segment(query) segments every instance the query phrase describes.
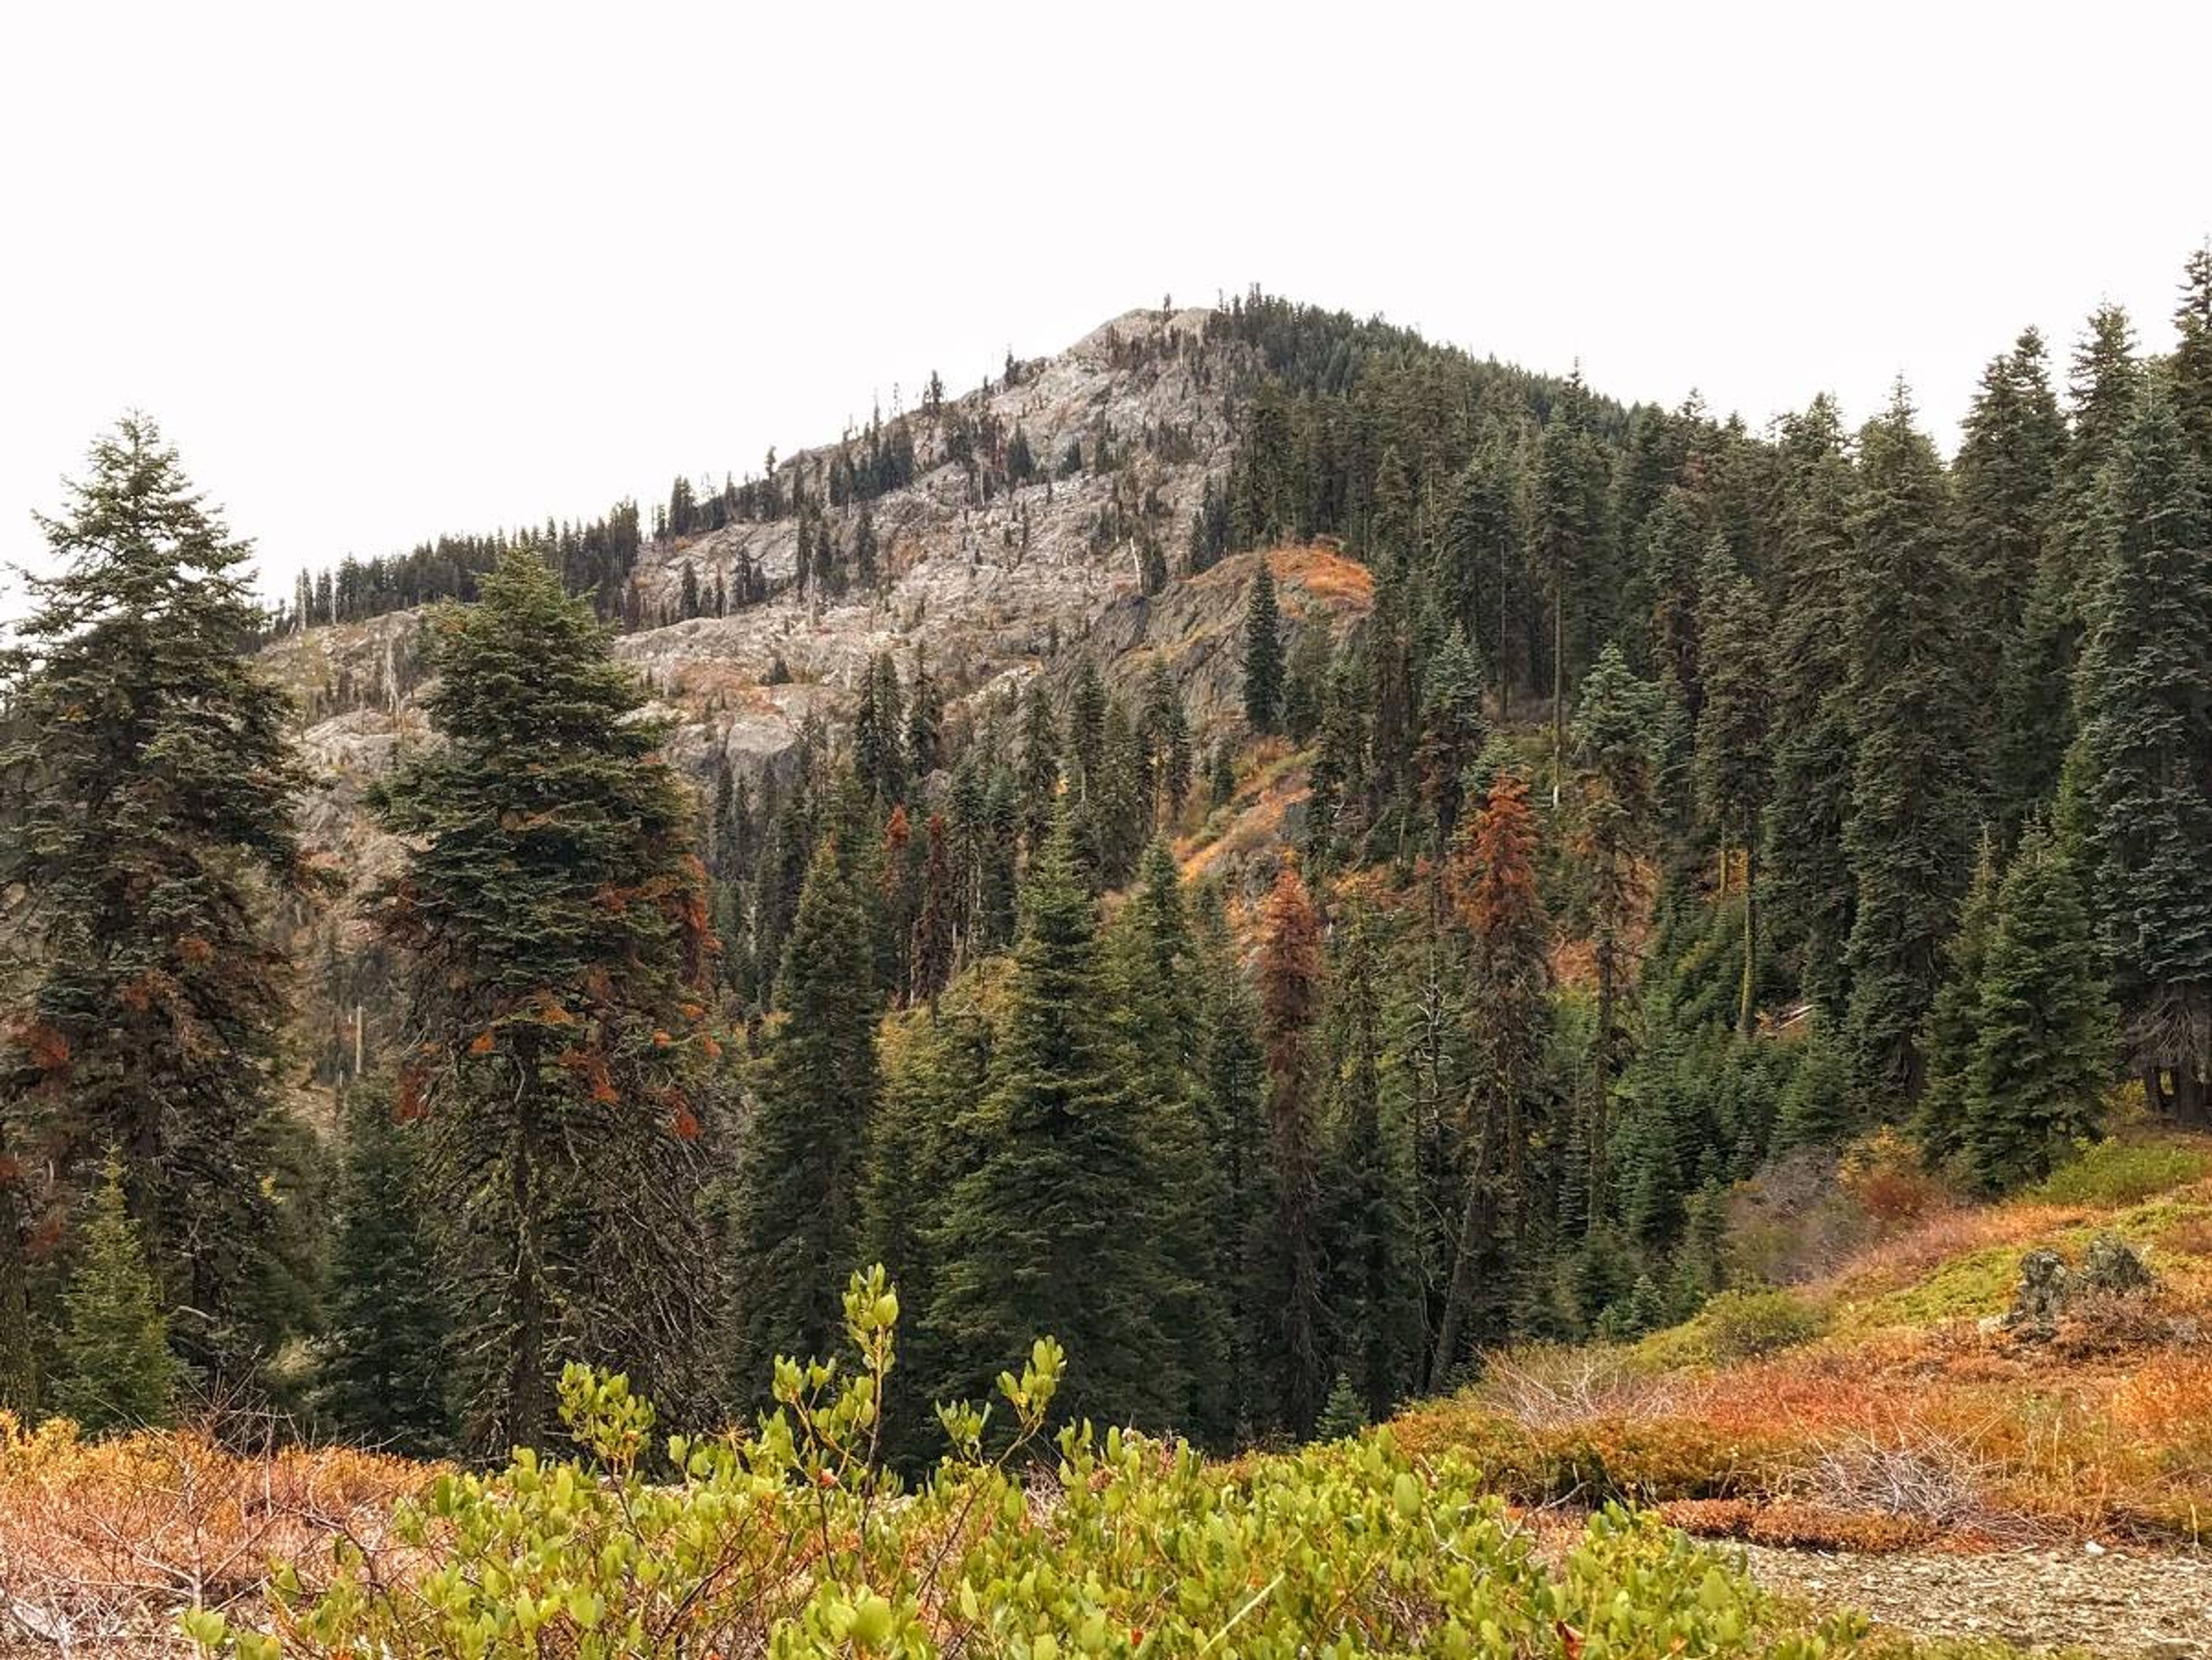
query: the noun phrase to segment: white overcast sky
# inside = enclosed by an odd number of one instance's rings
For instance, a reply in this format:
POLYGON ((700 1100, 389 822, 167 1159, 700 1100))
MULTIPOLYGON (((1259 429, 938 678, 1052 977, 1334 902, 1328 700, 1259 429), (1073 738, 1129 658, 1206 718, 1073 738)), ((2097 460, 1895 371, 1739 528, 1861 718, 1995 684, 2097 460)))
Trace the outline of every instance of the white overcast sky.
POLYGON ((2147 345, 2162 350, 2183 258, 2212 230, 2212 4, 131 4, 23 0, 0 15, 0 560, 37 561, 35 526, 94 433, 129 405, 154 413, 237 531, 255 538, 272 593, 302 564, 663 495, 673 473, 744 473, 766 450, 822 441, 935 368, 965 390, 1014 351, 1048 353, 1131 306, 1208 301, 1249 284, 1391 319, 1540 369, 1581 362, 1601 391, 1672 404, 1692 390, 1757 423, 1830 387, 1862 417, 1901 372, 1947 445, 1980 365, 2032 321, 2063 349, 2099 300, 2128 305, 2147 345))

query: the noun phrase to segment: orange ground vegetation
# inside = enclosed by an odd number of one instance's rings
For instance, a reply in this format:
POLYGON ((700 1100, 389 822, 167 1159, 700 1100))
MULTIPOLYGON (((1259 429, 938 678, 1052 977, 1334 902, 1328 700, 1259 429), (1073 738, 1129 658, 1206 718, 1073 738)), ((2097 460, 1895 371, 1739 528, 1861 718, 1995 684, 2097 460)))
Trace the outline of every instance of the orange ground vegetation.
POLYGON ((1865 1550, 1942 1543, 1956 1548, 2087 1539, 2203 1545, 2212 1536, 2212 1264, 2205 1261, 2207 1183, 2198 1180, 2134 1205, 2054 1204, 2031 1199, 1995 1207, 1945 1206, 1901 1221, 1895 1231, 1795 1295, 1826 1323, 1826 1335, 1762 1357, 1715 1362, 1702 1353, 1697 1323, 1626 1347, 1530 1350, 1494 1358, 1485 1380, 1453 1398, 1415 1408, 1396 1426, 1401 1444, 1419 1453, 1472 1450, 1510 1495, 1528 1505, 1581 1504, 1618 1497, 1659 1506, 1678 1526, 1755 1542, 1865 1550), (2050 1244, 2076 1262, 2091 1236, 2109 1228, 2142 1248, 2162 1282, 2148 1295, 2084 1295, 2048 1341, 2021 1340, 1998 1322, 2024 1250, 2050 1244))
POLYGON ((240 1453, 195 1430, 86 1443, 61 1420, 26 1432, 11 1415, 0 1412, 0 1652, 21 1641, 66 1653, 136 1652, 174 1647, 167 1629, 177 1611, 195 1604, 218 1607, 259 1595, 271 1556, 307 1561, 345 1539, 377 1550, 394 1502, 424 1487, 435 1468, 401 1458, 344 1449, 285 1447, 240 1453))
MULTIPOLYGON (((1297 605, 1301 597, 1335 611, 1364 612, 1372 606, 1374 578, 1369 567, 1328 546, 1317 544, 1273 548, 1264 554, 1287 604, 1297 605)), ((1231 555, 1194 580, 1199 584, 1239 588, 1249 582, 1261 555, 1256 551, 1231 555)))

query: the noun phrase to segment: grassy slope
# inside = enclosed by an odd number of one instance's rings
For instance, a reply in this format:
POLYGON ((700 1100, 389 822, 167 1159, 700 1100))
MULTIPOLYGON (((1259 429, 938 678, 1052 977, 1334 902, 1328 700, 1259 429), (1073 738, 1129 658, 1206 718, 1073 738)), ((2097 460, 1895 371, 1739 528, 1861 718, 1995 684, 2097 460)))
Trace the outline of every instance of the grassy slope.
POLYGON ((1847 1180, 1834 1203, 1856 1207, 1870 1238, 1835 1268, 1788 1292, 1737 1293, 1717 1299, 1696 1320, 1629 1347, 1526 1351, 1500 1358, 1483 1382, 1455 1397, 1414 1408, 1397 1426, 1401 1443, 1419 1450, 1472 1449, 1511 1493, 1532 1504, 1621 1495, 1655 1505, 1692 1530, 1766 1541, 1869 1548, 2106 1539, 2193 1544, 2212 1526, 2212 1141, 2152 1134, 2093 1148, 2035 1194, 1995 1206, 1963 1205, 1934 1193, 1901 1195, 1893 1173, 1847 1180), (2001 1328, 2025 1251, 2048 1245, 2077 1264, 2090 1239, 2109 1229, 2134 1243, 2160 1279, 2150 1294, 2087 1301, 2048 1342, 2021 1341, 2001 1328))

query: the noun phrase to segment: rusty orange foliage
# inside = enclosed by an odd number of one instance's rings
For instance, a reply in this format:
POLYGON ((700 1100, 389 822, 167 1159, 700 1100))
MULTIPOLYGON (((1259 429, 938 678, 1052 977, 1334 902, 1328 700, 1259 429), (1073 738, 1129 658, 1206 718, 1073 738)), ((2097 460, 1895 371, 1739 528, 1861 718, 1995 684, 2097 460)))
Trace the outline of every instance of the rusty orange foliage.
POLYGON ((65 1035, 52 1026, 41 1022, 32 1025, 25 1034, 25 1045, 32 1065, 42 1073, 57 1073, 67 1067, 71 1056, 70 1043, 65 1035))

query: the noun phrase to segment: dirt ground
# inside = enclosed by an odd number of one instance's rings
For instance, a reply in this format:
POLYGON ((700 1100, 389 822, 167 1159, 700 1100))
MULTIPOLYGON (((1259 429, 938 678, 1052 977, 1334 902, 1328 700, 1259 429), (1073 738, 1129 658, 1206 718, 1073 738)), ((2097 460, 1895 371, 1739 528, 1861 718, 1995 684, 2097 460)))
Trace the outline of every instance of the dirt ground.
POLYGON ((1880 1624, 1926 1637, 2001 1638, 2024 1648, 2084 1648, 2104 1660, 2212 1660, 2212 1553, 2142 1554, 2079 1548, 1970 1554, 1917 1554, 1856 1555, 1753 1547, 1741 1548, 1753 1576, 1774 1591, 1802 1596, 1821 1608, 1854 1607, 1880 1624))

